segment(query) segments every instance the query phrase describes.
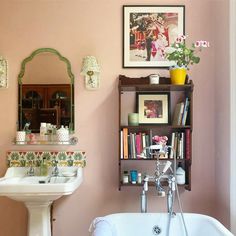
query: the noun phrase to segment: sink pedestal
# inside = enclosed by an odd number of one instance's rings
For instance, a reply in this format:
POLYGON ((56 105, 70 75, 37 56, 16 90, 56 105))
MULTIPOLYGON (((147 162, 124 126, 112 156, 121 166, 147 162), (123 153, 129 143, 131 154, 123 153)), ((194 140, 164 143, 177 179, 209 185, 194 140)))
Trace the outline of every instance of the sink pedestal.
POLYGON ((59 175, 55 177, 52 176, 52 169, 48 176, 27 176, 28 167, 9 167, 4 177, 0 179, 0 196, 6 196, 14 200, 24 202, 24 203, 28 210, 29 215, 28 220, 28 236, 51 236, 51 232, 50 211, 52 202, 60 198, 60 197, 72 194, 80 185, 83 179, 83 171, 81 167, 72 166, 74 167, 59 167, 59 175))
POLYGON ((52 201, 48 202, 25 202, 25 204, 28 210, 29 215, 28 226, 28 236, 51 236, 50 214, 50 209, 52 202, 52 201))

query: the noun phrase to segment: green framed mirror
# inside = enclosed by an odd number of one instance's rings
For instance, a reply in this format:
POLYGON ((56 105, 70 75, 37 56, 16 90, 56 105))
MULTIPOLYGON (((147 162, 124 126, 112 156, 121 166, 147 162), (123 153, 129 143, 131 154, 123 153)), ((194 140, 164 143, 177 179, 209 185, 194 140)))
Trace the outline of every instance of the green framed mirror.
POLYGON ((29 129, 34 133, 39 133, 40 127, 40 123, 49 123, 56 126, 58 128, 62 126, 68 126, 69 130, 74 132, 74 76, 71 70, 71 66, 70 61, 56 50, 52 48, 39 48, 31 53, 30 55, 22 61, 20 73, 18 75, 18 116, 19 130, 23 130, 26 123, 30 123, 29 129))

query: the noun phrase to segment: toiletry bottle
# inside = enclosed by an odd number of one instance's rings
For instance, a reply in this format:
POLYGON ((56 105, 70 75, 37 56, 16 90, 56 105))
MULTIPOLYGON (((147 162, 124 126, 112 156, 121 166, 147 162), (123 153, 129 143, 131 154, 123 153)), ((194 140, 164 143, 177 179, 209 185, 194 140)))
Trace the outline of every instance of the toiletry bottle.
POLYGON ((53 125, 52 128, 52 141, 57 141, 56 132, 57 134, 57 129, 56 125, 53 125))
POLYGON ((180 164, 179 162, 178 167, 176 171, 176 180, 177 184, 181 185, 185 184, 185 171, 182 167, 181 162, 180 164))
POLYGON ((130 170, 130 179, 132 184, 136 184, 137 182, 137 178, 138 176, 137 177, 137 173, 138 175, 137 170, 130 170))
POLYGON ((48 140, 49 142, 52 141, 52 125, 49 123, 48 122, 46 126, 47 128, 48 140))
POLYGON ((128 171, 124 171, 123 174, 123 184, 128 184, 129 182, 129 176, 128 171))
POLYGON ((140 173, 138 173, 138 179, 137 180, 138 184, 141 184, 142 182, 142 174, 140 173))
POLYGON ((47 130, 46 123, 41 123, 40 128, 40 140, 42 141, 46 141, 46 136, 47 130))
POLYGON ((48 167, 46 162, 46 158, 43 158, 43 159, 40 166, 40 176, 47 176, 48 174, 48 167))

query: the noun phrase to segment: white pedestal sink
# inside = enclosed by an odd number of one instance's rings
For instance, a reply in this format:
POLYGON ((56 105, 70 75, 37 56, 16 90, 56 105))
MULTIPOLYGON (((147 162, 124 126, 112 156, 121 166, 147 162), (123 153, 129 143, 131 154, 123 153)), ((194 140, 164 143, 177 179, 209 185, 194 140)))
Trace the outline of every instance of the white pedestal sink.
POLYGON ((10 167, 3 178, 0 178, 0 196, 6 196, 12 199, 23 202, 27 208, 29 213, 28 228, 28 236, 51 236, 50 215, 50 208, 53 201, 59 198, 64 195, 68 195, 73 193, 77 189, 81 183, 83 178, 83 169, 79 167, 59 167, 59 177, 43 176, 31 176, 33 177, 26 176, 27 168, 23 167, 10 167))

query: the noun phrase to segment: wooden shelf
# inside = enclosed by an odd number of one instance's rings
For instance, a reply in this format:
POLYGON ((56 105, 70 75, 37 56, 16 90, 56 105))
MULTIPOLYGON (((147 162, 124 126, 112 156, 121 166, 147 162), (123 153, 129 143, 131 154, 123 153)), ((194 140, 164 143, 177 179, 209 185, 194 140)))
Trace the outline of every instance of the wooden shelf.
POLYGON ((132 85, 134 86, 126 85, 122 85, 120 88, 121 91, 126 91, 126 92, 130 91, 143 92, 163 91, 163 92, 170 91, 181 91, 190 90, 192 89, 192 85, 191 84, 187 85, 159 85, 153 85, 147 84, 149 85, 132 85))
POLYGON ((154 85, 149 83, 149 77, 134 78, 130 78, 125 76, 120 76, 119 79, 120 79, 119 84, 120 91, 130 91, 145 92, 162 91, 166 92, 167 91, 192 91, 194 86, 191 80, 186 84, 182 85, 176 85, 170 84, 170 78, 162 77, 160 79, 160 84, 156 84, 154 85))
MULTIPOLYGON (((169 139, 168 145, 171 145, 171 137, 177 137, 177 141, 174 141, 175 145, 180 145, 180 140, 184 140, 184 144, 181 143, 181 152, 177 155, 185 159, 176 159, 177 164, 182 163, 185 169, 186 179, 186 185, 181 185, 187 190, 191 191, 191 176, 192 154, 192 141, 193 119, 193 92, 194 86, 192 81, 190 79, 185 85, 174 85, 170 83, 170 78, 160 77, 160 83, 154 85, 149 83, 149 76, 137 78, 133 78, 120 75, 118 88, 119 90, 119 126, 118 130, 119 136, 119 156, 118 154, 119 161, 119 191, 122 186, 132 187, 135 186, 142 186, 142 184, 123 184, 120 180, 122 178, 122 174, 124 170, 136 169, 141 172, 152 171, 151 167, 157 159, 120 159, 122 153, 124 153, 124 150, 121 151, 121 147, 124 147, 124 143, 121 144, 121 139, 120 137, 121 131, 126 132, 125 137, 127 137, 127 131, 130 138, 125 142, 126 146, 137 145, 133 134, 145 133, 146 139, 146 146, 152 144, 150 141, 154 135, 166 135, 169 139), (167 92, 170 96, 170 101, 168 110, 170 118, 169 121, 173 119, 175 105, 180 102, 186 102, 186 98, 188 98, 189 104, 189 108, 186 124, 188 125, 174 125, 170 122, 167 124, 140 124, 137 126, 124 125, 127 120, 127 116, 130 112, 134 112, 137 107, 136 95, 140 92, 152 93, 157 92, 167 92)), ((131 151, 136 147, 132 146, 128 151, 128 155, 131 156, 136 155, 131 151)), ((167 158, 169 159, 161 159, 161 161, 169 161, 173 162, 175 160, 167 158)), ((153 186, 153 182, 148 185, 153 186)), ((126 157, 127 155, 127 148, 126 150, 126 157)), ((166 184, 164 181, 163 186, 166 184)))
POLYGON ((148 129, 161 128, 166 127, 164 128, 175 129, 190 129, 191 127, 190 125, 180 126, 164 124, 157 124, 155 125, 144 125, 132 126, 124 125, 120 126, 121 129, 125 128, 132 129, 136 129, 140 130, 141 129, 148 129))
MULTIPOLYGON (((157 160, 153 158, 151 159, 152 158, 143 159, 139 158, 141 159, 120 159, 120 161, 155 161, 157 160)), ((188 162, 191 160, 183 159, 176 159, 176 162, 188 162)), ((168 159, 159 159, 159 161, 174 161, 174 159, 166 158, 168 159)))
MULTIPOLYGON (((123 184, 122 180, 120 183, 120 188, 123 187, 143 187, 143 183, 139 184, 138 183, 136 184, 129 183, 125 184, 123 184)), ((178 185, 178 187, 183 187, 187 190, 189 190, 189 185, 187 184, 183 184, 185 185, 178 185)), ((155 187, 155 183, 153 182, 149 182, 148 185, 150 187, 155 187)), ((168 186, 168 185, 167 181, 163 181, 162 184, 162 186, 168 186)))

